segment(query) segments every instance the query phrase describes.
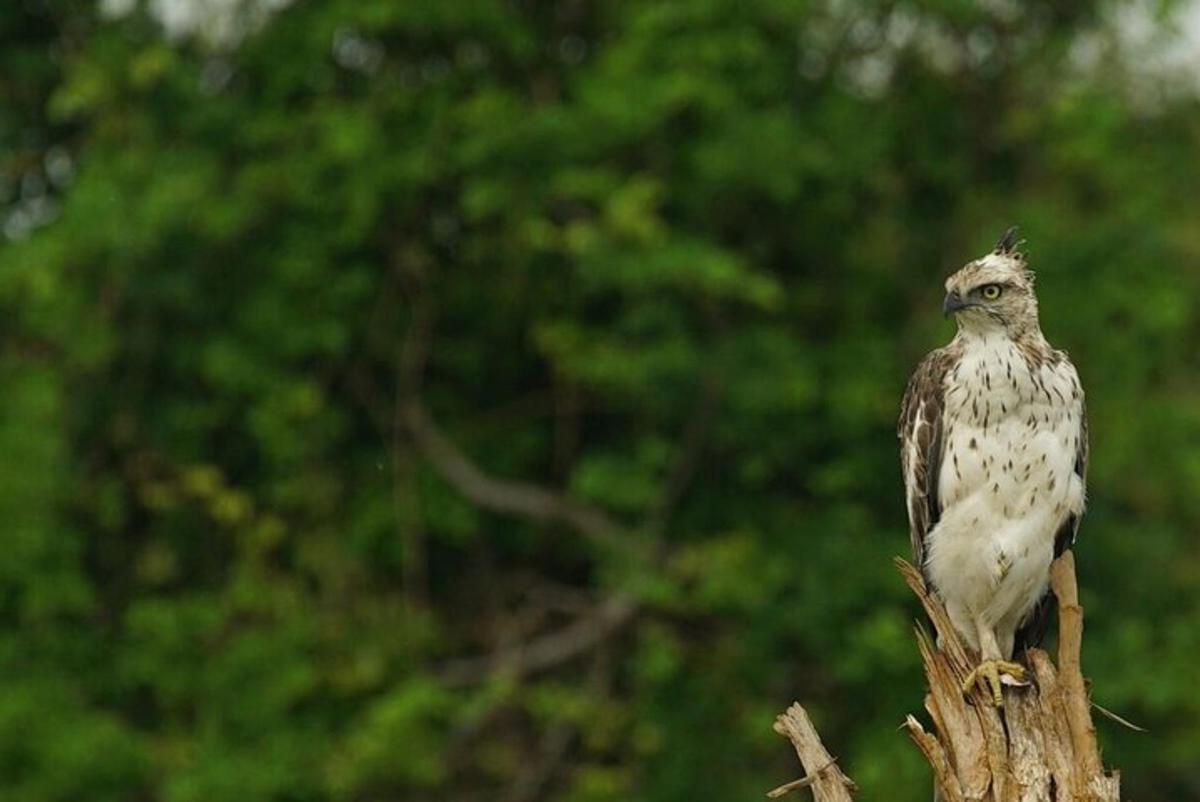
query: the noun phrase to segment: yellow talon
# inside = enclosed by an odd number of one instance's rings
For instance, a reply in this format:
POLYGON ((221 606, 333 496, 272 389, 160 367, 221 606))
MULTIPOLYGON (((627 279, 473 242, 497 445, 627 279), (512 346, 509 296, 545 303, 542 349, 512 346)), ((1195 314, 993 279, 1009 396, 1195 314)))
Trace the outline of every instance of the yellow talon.
POLYGON ((980 663, 976 668, 971 671, 963 683, 962 689, 964 694, 969 695, 973 688, 981 679, 986 680, 987 687, 991 692, 993 704, 998 708, 1003 706, 1003 701, 1001 689, 1001 675, 1007 675, 1020 684, 1024 684, 1026 680, 1026 673, 1024 667, 1017 663, 1001 660, 987 660, 980 663))

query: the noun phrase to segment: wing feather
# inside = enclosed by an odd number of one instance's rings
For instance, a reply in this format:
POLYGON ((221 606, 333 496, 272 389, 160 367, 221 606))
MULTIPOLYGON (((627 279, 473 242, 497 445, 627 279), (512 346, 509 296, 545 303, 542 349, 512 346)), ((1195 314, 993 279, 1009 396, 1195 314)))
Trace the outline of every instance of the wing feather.
POLYGON ((942 424, 946 375, 957 364, 960 354, 949 346, 932 352, 923 360, 911 377, 902 403, 898 431, 901 444, 901 460, 904 479, 913 557, 918 567, 924 572, 926 540, 930 531, 938 521, 941 511, 938 495, 938 484, 943 450, 943 428, 942 424))

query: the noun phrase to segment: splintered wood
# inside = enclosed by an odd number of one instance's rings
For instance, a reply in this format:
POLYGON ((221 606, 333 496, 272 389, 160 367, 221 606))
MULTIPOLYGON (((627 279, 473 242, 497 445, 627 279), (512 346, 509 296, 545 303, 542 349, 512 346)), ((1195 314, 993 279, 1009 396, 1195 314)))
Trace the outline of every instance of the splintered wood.
POLYGON ((810 787, 816 802, 852 802, 851 792, 857 788, 842 772, 823 745, 805 709, 798 703, 793 703, 786 712, 777 717, 774 726, 776 732, 788 737, 808 775, 802 779, 787 783, 769 792, 768 797, 775 798, 793 790, 810 787))
MULTIPOLYGON (((965 697, 961 685, 973 666, 973 657, 965 650, 939 601, 928 590, 918 570, 903 560, 896 561, 902 575, 922 604, 936 630, 936 639, 918 625, 916 636, 929 686, 924 705, 934 725, 930 732, 914 717, 909 715, 903 725, 930 765, 939 800, 950 802, 1118 802, 1119 774, 1104 772, 1090 714, 1090 704, 1079 661, 1083 617, 1077 594, 1073 554, 1069 550, 1051 566, 1051 587, 1058 601, 1059 629, 1057 668, 1044 651, 1032 648, 1024 656, 1032 685, 1005 689, 1005 707, 993 708, 987 693, 978 688, 965 697)), ((810 786, 817 802, 850 800, 854 784, 834 765, 801 705, 795 704, 775 722, 775 730, 790 738, 809 776, 774 790, 777 796, 796 788, 810 786)))

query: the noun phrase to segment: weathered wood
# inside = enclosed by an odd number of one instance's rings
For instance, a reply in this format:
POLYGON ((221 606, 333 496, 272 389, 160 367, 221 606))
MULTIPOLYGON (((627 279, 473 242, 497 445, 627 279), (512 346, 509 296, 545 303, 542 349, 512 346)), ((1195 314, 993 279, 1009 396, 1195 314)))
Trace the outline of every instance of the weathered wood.
MULTIPOLYGON (((911 714, 902 725, 930 765, 939 797, 944 802, 1119 802, 1119 773, 1104 771, 1090 713, 1091 706, 1080 664, 1083 612, 1078 602, 1073 555, 1069 550, 1051 566, 1051 587, 1059 604, 1058 668, 1042 649, 1029 649, 1023 657, 1029 669, 1029 686, 1004 688, 1005 707, 993 708, 989 696, 977 687, 965 696, 961 686, 976 659, 964 648, 939 600, 926 586, 920 572, 903 560, 897 561, 900 572, 925 609, 937 632, 937 643, 918 625, 916 637, 929 687, 924 703, 934 726, 930 732, 911 714)), ((819 770, 794 787, 811 784, 817 802, 849 800, 853 785, 833 764, 801 705, 795 704, 776 721, 775 730, 790 737, 805 767, 826 766, 837 771, 833 777, 819 770)))
POLYGON ((834 763, 837 759, 833 759, 828 763, 817 769, 812 773, 804 777, 784 784, 768 792, 767 797, 773 799, 781 797, 795 790, 808 787, 814 784, 818 779, 823 771, 834 763))
POLYGON ((805 709, 798 703, 793 703, 786 712, 778 716, 774 725, 775 731, 788 737, 808 775, 803 781, 788 785, 795 787, 811 787, 816 802, 852 802, 851 792, 857 789, 853 783, 841 770, 824 746, 805 709))

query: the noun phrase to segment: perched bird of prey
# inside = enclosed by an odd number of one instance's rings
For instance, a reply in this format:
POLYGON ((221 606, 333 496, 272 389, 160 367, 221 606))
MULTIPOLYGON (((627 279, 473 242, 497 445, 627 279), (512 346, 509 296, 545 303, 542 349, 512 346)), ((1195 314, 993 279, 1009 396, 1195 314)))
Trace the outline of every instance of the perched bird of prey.
POLYGON ((1084 398, 1076 371, 1065 352, 1052 348, 1040 330, 1033 277, 1010 229, 987 255, 966 264, 946 281, 943 314, 955 317, 957 332, 951 343, 928 354, 910 379, 901 409, 899 436, 914 559, 943 603, 962 640, 979 654, 981 662, 964 683, 964 693, 984 679, 996 706, 1002 706, 1001 684, 1022 684, 1024 667, 1012 661, 1015 646, 1039 642, 1047 624, 1049 567, 1053 559, 1073 543, 1084 508, 1088 448, 1084 398))

